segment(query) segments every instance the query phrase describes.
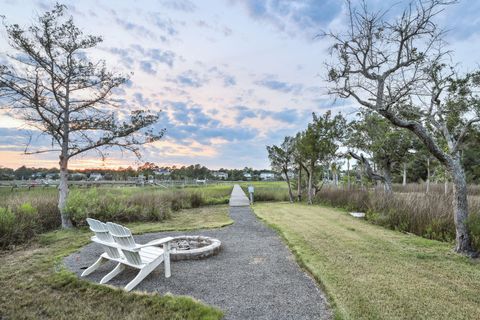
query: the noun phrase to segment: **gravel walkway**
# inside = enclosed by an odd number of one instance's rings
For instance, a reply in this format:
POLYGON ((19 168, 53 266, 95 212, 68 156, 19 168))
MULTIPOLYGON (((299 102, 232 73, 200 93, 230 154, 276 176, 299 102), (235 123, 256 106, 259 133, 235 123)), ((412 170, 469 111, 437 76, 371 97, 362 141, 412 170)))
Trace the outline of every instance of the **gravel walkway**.
MULTIPOLYGON (((202 260, 178 261, 171 264, 172 277, 166 279, 164 275, 163 264, 134 289, 162 293, 191 296, 208 304, 217 306, 226 313, 225 319, 332 319, 331 314, 324 296, 312 279, 301 270, 288 249, 282 242, 276 233, 257 219, 248 207, 230 207, 230 214, 235 223, 225 228, 209 230, 199 230, 191 232, 171 232, 155 233, 135 236, 139 243, 145 243, 152 240, 170 235, 174 236, 187 234, 204 235, 220 239, 222 243, 222 250, 218 255, 202 260)), ((101 253, 100 247, 94 244, 90 244, 63 260, 68 267, 79 275, 84 267, 91 265, 101 253)), ((127 269, 108 283, 113 285, 124 286, 136 275, 135 271, 127 269)), ((97 282, 115 266, 109 262, 86 278, 97 282)))

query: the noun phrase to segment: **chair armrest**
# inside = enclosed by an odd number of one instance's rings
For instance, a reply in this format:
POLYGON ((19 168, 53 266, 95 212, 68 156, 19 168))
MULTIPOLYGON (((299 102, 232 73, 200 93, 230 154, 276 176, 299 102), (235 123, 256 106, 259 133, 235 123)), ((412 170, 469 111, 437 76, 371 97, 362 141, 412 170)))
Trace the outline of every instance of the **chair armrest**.
POLYGON ((143 247, 158 246, 167 243, 173 240, 175 238, 171 237, 166 237, 164 238, 152 241, 146 244, 142 245, 138 245, 137 244, 136 249, 145 248, 143 247))

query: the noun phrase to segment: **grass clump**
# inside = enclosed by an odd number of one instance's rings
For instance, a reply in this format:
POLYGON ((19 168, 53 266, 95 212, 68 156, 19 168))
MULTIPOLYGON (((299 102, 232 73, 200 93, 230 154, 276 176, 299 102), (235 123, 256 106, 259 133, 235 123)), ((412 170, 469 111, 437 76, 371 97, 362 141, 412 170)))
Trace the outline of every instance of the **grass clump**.
POLYGON ((480 286, 480 269, 478 263, 453 252, 448 244, 390 230, 356 219, 337 209, 297 204, 277 203, 259 203, 254 206, 255 214, 279 231, 297 257, 299 261, 317 280, 324 288, 333 305, 338 319, 477 319, 480 306, 480 298, 477 291, 480 286))
MULTIPOLYGON (((113 287, 95 284, 79 279, 72 273, 64 269, 62 259, 90 241, 91 233, 84 229, 75 229, 71 230, 60 230, 43 234, 29 245, 17 250, 0 252, 0 317, 8 319, 157 319, 222 319, 223 313, 219 310, 202 304, 189 297, 181 297, 168 295, 164 296, 134 292, 129 293, 113 287)), ((227 207, 220 207, 185 210, 174 213, 168 223, 161 222, 153 223, 137 223, 127 225, 136 233, 152 231, 177 230, 218 227, 230 222, 227 207)))

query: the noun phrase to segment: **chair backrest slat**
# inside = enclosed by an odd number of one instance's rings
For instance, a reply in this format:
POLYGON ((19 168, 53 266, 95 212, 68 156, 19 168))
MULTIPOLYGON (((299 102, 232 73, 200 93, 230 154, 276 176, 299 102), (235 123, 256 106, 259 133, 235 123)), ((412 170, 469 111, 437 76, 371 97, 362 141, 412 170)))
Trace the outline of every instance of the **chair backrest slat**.
POLYGON ((130 250, 136 248, 136 244, 132 235, 131 231, 127 228, 118 224, 107 222, 107 227, 111 235, 114 240, 120 247, 120 248, 128 262, 137 265, 141 265, 142 261, 139 252, 135 250, 130 250))
POLYGON ((120 258, 121 256, 119 250, 115 246, 115 242, 107 227, 105 223, 91 218, 86 219, 90 227, 90 230, 94 232, 96 237, 103 242, 102 246, 104 250, 110 257, 115 258, 120 258), (112 243, 112 246, 109 246, 108 243, 112 243))

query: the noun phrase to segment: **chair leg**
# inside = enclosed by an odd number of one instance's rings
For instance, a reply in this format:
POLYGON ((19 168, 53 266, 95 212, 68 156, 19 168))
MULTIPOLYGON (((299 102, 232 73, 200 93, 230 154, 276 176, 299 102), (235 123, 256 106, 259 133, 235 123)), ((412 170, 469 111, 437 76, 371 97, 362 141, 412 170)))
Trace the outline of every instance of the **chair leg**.
POLYGON ((170 243, 168 243, 164 245, 164 263, 165 273, 165 277, 168 278, 171 276, 170 263, 170 243))
POLYGON ((97 269, 109 259, 103 258, 105 257, 100 256, 100 258, 93 264, 85 270, 84 271, 81 275, 81 277, 87 276, 88 275, 95 271, 97 269))
POLYGON ((130 291, 135 287, 146 277, 163 261, 159 259, 160 260, 154 261, 148 265, 147 265, 141 269, 135 278, 125 286, 125 291, 130 291))
POLYGON ((125 268, 125 267, 122 263, 118 263, 116 267, 110 272, 101 279, 100 284, 102 284, 106 283, 112 279, 117 275, 122 272, 125 268))

